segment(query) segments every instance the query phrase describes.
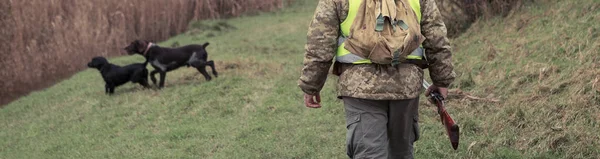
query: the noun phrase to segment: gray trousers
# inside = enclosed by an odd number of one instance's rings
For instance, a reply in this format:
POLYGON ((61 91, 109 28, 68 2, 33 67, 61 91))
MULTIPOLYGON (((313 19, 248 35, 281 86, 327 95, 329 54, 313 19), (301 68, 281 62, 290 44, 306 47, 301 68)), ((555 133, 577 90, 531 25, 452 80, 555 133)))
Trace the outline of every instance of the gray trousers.
POLYGON ((371 100, 343 97, 344 106, 345 106, 347 134, 346 143, 347 141, 347 155, 353 159, 361 159, 365 158, 374 159, 398 159, 413 158, 413 143, 418 140, 419 136, 418 119, 418 108, 419 98, 404 100, 371 100))

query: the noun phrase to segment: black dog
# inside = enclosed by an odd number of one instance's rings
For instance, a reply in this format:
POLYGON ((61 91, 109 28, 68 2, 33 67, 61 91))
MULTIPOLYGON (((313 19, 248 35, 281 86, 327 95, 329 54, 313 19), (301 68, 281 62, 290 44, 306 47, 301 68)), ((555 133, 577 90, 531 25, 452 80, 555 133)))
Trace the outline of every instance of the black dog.
POLYGON ((103 57, 99 56, 100 57, 95 57, 86 65, 90 68, 95 68, 99 70, 105 82, 105 94, 113 94, 115 87, 122 85, 130 81, 133 83, 138 83, 146 88, 150 88, 147 79, 148 75, 148 71, 145 63, 141 63, 131 64, 123 67, 119 66, 109 63, 107 59, 103 57))
POLYGON ((155 73, 160 73, 160 78, 159 89, 163 87, 165 81, 166 73, 184 66, 190 67, 191 66, 195 68, 204 76, 207 81, 211 81, 211 77, 206 70, 206 66, 210 66, 215 77, 218 77, 218 73, 216 72, 214 63, 212 60, 208 61, 208 55, 205 49, 210 43, 206 43, 202 45, 190 45, 174 48, 161 47, 147 41, 139 40, 135 40, 128 46, 124 48, 129 55, 138 54, 142 55, 146 58, 146 62, 148 62, 156 69, 150 72, 151 81, 156 85, 155 73))

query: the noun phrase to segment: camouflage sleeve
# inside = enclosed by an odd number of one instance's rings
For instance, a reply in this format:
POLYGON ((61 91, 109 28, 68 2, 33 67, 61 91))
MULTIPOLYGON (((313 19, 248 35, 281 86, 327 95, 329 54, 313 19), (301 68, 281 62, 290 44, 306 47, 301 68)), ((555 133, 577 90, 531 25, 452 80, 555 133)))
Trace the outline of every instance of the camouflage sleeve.
POLYGON ((423 46, 425 49, 427 58, 429 61, 429 68, 430 76, 433 81, 433 84, 440 87, 448 87, 454 80, 456 76, 453 69, 451 47, 447 35, 447 30, 442 18, 441 14, 438 9, 435 0, 422 0, 422 20, 421 24, 422 28, 422 33, 427 39, 423 42, 423 46))
POLYGON ((316 9, 311 23, 310 23, 307 35, 307 42, 305 46, 305 52, 302 70, 298 85, 305 93, 313 95, 319 93, 325 83, 330 66, 331 67, 333 58, 334 58, 337 45, 337 40, 339 32, 339 20, 337 14, 337 10, 335 2, 332 0, 320 0, 316 9))

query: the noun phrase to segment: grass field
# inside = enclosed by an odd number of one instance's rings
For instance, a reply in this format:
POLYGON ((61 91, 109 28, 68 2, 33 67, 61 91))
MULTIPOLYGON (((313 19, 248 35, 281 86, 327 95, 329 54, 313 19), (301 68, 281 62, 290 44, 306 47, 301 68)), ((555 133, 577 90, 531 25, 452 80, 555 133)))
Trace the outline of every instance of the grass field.
MULTIPOLYGON (((330 77, 322 93, 323 109, 308 109, 303 106, 302 93, 296 84, 301 69, 306 31, 316 3, 312 1, 301 1, 296 6, 279 12, 222 20, 197 22, 190 25, 191 31, 158 44, 164 46, 211 42, 208 48, 209 58, 215 60, 220 76, 208 82, 193 68, 182 68, 168 74, 165 88, 161 90, 146 90, 130 83, 116 89, 116 96, 104 95, 103 82, 97 70, 87 69, 45 90, 32 93, 0 109, 0 158, 250 158, 345 158, 345 132, 343 106, 335 97, 335 76, 330 77)), ((416 158, 595 158, 600 156, 600 63, 599 43, 600 27, 594 24, 600 20, 600 4, 597 0, 565 1, 546 0, 525 7, 505 18, 481 19, 464 34, 453 41, 456 71, 459 76, 452 86, 453 90, 448 103, 449 111, 461 126, 461 144, 457 151, 452 150, 434 108, 422 102, 420 110, 421 138, 415 145, 416 158), (486 99, 500 100, 495 102, 486 99)), ((114 63, 123 65, 144 60, 139 56, 124 56, 109 59, 114 63)))

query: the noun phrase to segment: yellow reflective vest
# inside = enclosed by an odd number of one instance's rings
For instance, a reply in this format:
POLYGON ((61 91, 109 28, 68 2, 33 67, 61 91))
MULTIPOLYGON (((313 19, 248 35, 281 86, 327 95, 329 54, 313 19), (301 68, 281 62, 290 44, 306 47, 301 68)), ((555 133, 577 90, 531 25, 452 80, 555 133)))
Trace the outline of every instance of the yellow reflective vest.
MULTIPOLYGON (((338 47, 336 55, 336 61, 343 63, 364 64, 369 64, 372 62, 368 59, 366 59, 352 53, 344 48, 344 41, 349 35, 350 30, 352 23, 353 23, 361 3, 364 0, 349 0, 349 10, 346 19, 341 23, 340 27, 342 35, 338 40, 338 47)), ((420 0, 408 0, 411 7, 416 14, 419 22, 421 22, 421 16, 422 16, 420 8, 420 0)), ((418 60, 422 60, 424 55, 424 50, 421 46, 405 58, 409 59, 418 60)))

